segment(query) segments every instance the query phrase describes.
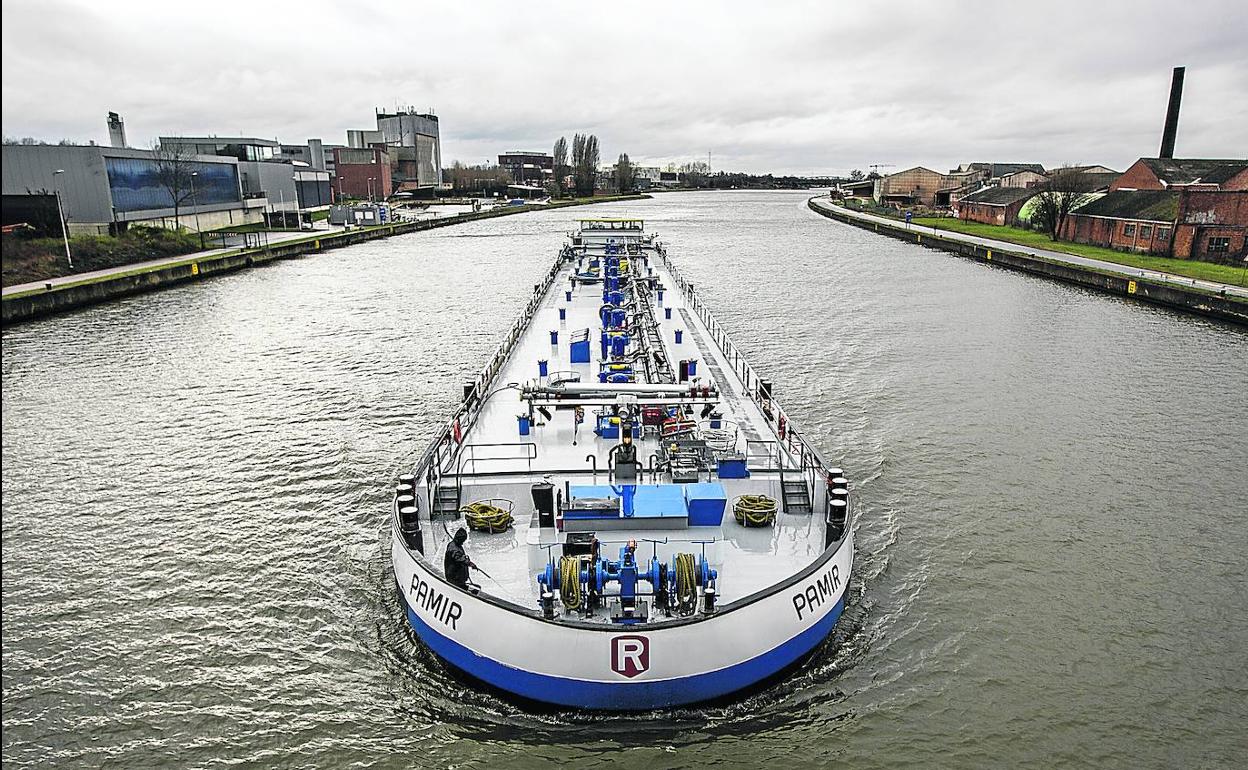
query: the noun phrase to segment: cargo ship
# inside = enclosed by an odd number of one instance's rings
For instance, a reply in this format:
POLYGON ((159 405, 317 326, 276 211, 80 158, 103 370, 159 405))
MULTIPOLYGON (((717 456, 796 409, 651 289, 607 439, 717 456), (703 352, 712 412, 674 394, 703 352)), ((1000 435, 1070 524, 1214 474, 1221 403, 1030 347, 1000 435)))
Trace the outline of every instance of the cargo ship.
POLYGON ((641 219, 580 219, 488 363, 462 390, 462 400, 409 472, 399 476, 393 497, 392 558, 397 590, 410 628, 443 661, 469 678, 523 701, 607 712, 649 710, 722 699, 762 686, 792 671, 826 640, 844 609, 854 558, 852 498, 843 470, 828 463, 773 398, 773 385, 750 365, 641 219))

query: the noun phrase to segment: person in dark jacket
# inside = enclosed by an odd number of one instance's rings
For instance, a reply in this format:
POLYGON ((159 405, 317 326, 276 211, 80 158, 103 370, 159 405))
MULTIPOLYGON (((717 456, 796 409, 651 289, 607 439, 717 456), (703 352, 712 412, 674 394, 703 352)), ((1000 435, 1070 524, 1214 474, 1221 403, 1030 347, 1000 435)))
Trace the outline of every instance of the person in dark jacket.
POLYGON ((453 584, 466 590, 469 588, 469 570, 477 568, 463 548, 468 536, 467 530, 460 527, 447 547, 444 562, 444 572, 447 580, 453 584))

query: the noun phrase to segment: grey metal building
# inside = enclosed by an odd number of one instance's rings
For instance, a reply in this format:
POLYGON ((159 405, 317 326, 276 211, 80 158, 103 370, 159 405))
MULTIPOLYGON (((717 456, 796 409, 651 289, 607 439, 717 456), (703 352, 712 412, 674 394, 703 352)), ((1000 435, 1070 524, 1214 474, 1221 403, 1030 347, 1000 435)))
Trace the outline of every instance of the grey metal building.
POLYGON ((210 229, 261 222, 266 201, 244 197, 239 166, 236 159, 196 154, 191 160, 197 186, 190 198, 182 202, 175 217, 172 194, 159 183, 154 153, 148 150, 98 146, 28 145, 3 145, 0 161, 0 185, 6 209, 17 208, 28 202, 60 196, 70 233, 101 233, 121 231, 132 222, 159 226, 210 229))

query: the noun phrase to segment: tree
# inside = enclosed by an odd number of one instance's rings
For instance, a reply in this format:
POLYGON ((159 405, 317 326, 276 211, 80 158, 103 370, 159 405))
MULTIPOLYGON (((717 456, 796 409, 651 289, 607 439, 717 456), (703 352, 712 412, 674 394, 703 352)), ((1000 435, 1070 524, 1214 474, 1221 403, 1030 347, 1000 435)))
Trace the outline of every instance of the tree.
POLYGON ((156 182, 167 191, 172 199, 176 229, 180 230, 180 207, 192 197, 193 183, 192 176, 194 155, 191 146, 176 141, 170 144, 153 143, 153 157, 156 168, 156 182))
POLYGON ((598 138, 594 135, 582 135, 578 133, 574 135, 572 147, 572 164, 576 194, 581 197, 589 197, 593 195, 598 166, 600 158, 599 153, 598 138))
POLYGON ((563 192, 564 179, 568 173, 568 144, 566 138, 561 136, 554 144, 553 153, 553 167, 556 196, 562 196, 563 192))
POLYGON ((710 166, 706 162, 700 161, 693 161, 695 162, 685 163, 680 167, 680 171, 684 176, 684 181, 686 186, 697 188, 708 186, 709 182, 708 179, 710 170, 710 166))
POLYGON ((492 192, 503 192, 512 181, 510 174, 504 167, 494 164, 488 164, 469 166, 457 160, 446 170, 444 178, 449 179, 453 189, 458 192, 467 193, 479 191, 485 194, 492 192))
POLYGON ((616 169, 617 192, 624 193, 632 191, 634 184, 635 171, 627 153, 622 153, 617 160, 616 169))
POLYGON ((859 169, 855 169, 851 171, 849 177, 850 181, 861 181, 865 179, 864 173, 859 169))
POLYGON ((1067 166, 1053 171, 1046 182, 1040 185, 1041 192, 1036 196, 1031 221, 1049 235, 1050 239, 1056 241, 1071 211, 1088 201, 1090 197, 1091 183, 1088 176, 1067 166))

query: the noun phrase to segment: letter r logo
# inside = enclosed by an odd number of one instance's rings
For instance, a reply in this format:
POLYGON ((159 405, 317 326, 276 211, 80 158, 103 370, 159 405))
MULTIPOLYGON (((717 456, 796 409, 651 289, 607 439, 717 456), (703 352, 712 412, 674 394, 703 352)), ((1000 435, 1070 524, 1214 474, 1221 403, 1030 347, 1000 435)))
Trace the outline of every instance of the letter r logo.
POLYGON ((649 669, 648 637, 637 635, 624 635, 612 637, 611 664, 612 670, 621 675, 629 678, 636 677, 649 669))

